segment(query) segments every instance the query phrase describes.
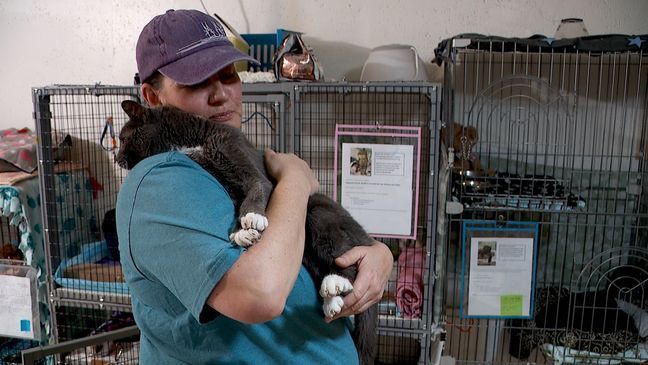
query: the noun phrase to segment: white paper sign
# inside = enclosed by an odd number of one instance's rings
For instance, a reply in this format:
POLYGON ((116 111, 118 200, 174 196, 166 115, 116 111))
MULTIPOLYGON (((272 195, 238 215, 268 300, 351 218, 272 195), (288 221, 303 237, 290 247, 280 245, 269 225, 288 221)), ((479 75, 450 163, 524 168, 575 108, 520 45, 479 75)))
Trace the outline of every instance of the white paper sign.
POLYGON ((470 268, 468 296, 468 316, 496 316, 513 317, 530 315, 532 286, 533 286, 533 270, 534 238, 472 237, 470 241, 470 268))
POLYGON ((2 274, 0 277, 0 336, 30 339, 36 339, 34 326, 40 326, 40 323, 34 323, 34 311, 38 309, 34 307, 34 302, 31 278, 11 275, 6 275, 2 274))
POLYGON ((342 143, 342 163, 341 203, 369 234, 408 235, 412 234, 413 194, 413 177, 414 147, 409 145, 374 144, 342 143))

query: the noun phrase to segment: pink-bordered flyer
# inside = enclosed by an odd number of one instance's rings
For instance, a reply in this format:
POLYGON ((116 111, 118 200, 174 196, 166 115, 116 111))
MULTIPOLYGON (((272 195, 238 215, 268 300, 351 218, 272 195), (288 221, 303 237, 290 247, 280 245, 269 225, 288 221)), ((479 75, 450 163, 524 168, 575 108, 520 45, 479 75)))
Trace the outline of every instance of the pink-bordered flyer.
POLYGON ((334 197, 365 229, 373 237, 416 239, 416 230, 418 219, 418 207, 420 163, 421 135, 421 127, 412 127, 373 125, 349 125, 337 124, 335 135, 335 150, 334 169, 338 176, 333 192, 334 197))

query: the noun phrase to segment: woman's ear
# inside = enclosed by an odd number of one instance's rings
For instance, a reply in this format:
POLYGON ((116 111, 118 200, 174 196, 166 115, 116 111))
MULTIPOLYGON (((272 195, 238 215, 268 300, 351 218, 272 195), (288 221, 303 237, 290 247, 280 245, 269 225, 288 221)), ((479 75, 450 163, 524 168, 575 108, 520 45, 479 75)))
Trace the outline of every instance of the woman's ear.
POLYGON ((154 107, 162 105, 158 94, 158 90, 155 89, 152 85, 147 83, 143 83, 141 86, 141 93, 144 99, 150 107, 154 107))

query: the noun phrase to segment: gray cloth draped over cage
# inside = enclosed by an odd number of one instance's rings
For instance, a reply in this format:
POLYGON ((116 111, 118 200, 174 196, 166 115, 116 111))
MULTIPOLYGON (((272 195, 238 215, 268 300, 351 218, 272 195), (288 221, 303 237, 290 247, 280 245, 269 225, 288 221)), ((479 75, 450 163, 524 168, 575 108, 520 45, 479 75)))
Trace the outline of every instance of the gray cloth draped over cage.
POLYGON ((612 34, 598 35, 576 38, 555 39, 544 35, 534 35, 528 38, 514 38, 491 36, 474 33, 464 33, 441 41, 435 50, 435 62, 439 65, 448 61, 454 61, 453 48, 453 39, 465 39, 469 41, 465 48, 487 50, 491 52, 508 52, 521 51, 528 52, 549 51, 570 53, 575 52, 615 52, 648 50, 648 34, 638 35, 612 34))

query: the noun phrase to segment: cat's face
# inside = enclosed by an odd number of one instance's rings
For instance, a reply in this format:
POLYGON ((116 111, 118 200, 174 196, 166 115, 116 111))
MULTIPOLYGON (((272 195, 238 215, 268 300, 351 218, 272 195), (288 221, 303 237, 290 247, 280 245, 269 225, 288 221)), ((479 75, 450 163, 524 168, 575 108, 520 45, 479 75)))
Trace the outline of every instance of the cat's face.
POLYGON ((126 100, 122 102, 122 107, 130 119, 122 128, 119 135, 120 147, 116 157, 116 161, 122 168, 131 169, 139 162, 143 159, 153 154, 154 147, 153 142, 160 139, 156 136, 159 132, 159 128, 155 126, 157 116, 156 115, 157 111, 146 107, 133 101, 126 100))

